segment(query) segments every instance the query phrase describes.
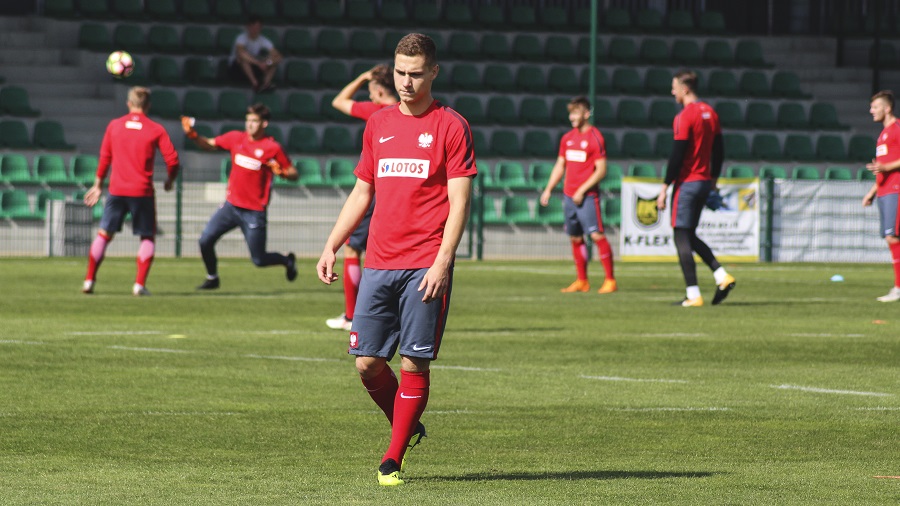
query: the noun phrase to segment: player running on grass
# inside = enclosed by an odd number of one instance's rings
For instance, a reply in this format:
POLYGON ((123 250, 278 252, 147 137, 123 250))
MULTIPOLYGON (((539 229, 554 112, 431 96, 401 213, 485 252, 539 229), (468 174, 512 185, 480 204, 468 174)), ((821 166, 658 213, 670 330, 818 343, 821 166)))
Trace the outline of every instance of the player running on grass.
POLYGON ((155 253, 155 237, 157 230, 155 195, 153 184, 153 167, 156 150, 161 151, 167 167, 167 178, 164 184, 165 191, 171 191, 180 167, 177 153, 168 134, 162 126, 146 117, 152 101, 150 89, 135 86, 129 90, 127 97, 128 114, 112 121, 108 125, 102 141, 95 181, 84 197, 85 204, 92 207, 98 203, 102 193, 102 184, 112 165, 108 197, 105 204, 99 231, 90 248, 88 268, 81 292, 88 294, 93 293, 97 272, 105 256, 106 248, 116 233, 120 231, 127 213, 131 212, 133 233, 141 238, 137 259, 137 273, 132 291, 135 296, 151 295, 145 285, 155 253))
POLYGON ((464 117, 433 99, 432 85, 439 72, 433 39, 415 32, 402 38, 395 49, 394 78, 401 103, 376 112, 366 124, 361 158, 355 172, 358 179, 332 230, 316 268, 319 278, 328 285, 338 278, 334 273, 335 254, 365 214, 375 195, 379 201, 371 220, 371 235, 352 328, 349 353, 356 356, 356 366, 365 388, 391 424, 391 441, 376 474, 379 484, 386 486, 400 485, 405 453, 425 436, 425 429, 419 420, 428 402, 430 362, 437 358, 449 308, 455 254, 467 222, 471 198, 472 178, 477 174, 471 129, 464 117), (399 383, 388 363, 398 349, 401 356, 401 379, 399 383))
POLYGON ((600 260, 604 268, 606 277, 598 293, 605 294, 617 291, 617 285, 614 275, 612 251, 604 232, 600 206, 599 183, 606 175, 606 155, 604 138, 598 129, 589 123, 591 104, 585 96, 575 97, 568 105, 569 119, 573 129, 562 137, 557 160, 550 175, 547 185, 540 198, 540 205, 548 206, 553 188, 564 178, 564 199, 565 229, 570 238, 577 276, 575 281, 560 292, 586 292, 590 290, 587 272, 588 266, 587 249, 584 238, 585 233, 597 244, 600 260))
MULTIPOLYGON (((398 102, 394 89, 393 71, 386 64, 376 66, 360 75, 342 89, 332 102, 333 107, 347 115, 367 121, 371 115, 383 108, 398 102), (367 83, 370 101, 355 101, 352 97, 367 83)), ((326 324, 329 328, 348 331, 351 329, 361 276, 361 257, 366 248, 369 232, 369 225, 375 204, 373 200, 363 220, 352 233, 344 246, 343 281, 345 304, 345 311, 340 316, 326 320, 326 324)))
POLYGON ((285 267, 287 280, 294 281, 297 276, 295 256, 292 252, 287 255, 266 251, 267 225, 267 210, 273 176, 277 175, 289 180, 297 180, 298 173, 278 143, 265 132, 271 115, 268 107, 260 103, 249 106, 245 119, 245 131, 232 131, 211 139, 198 134, 194 128, 192 118, 182 117, 182 125, 187 137, 203 149, 211 151, 218 149, 230 151, 232 159, 232 168, 227 183, 226 200, 209 220, 198 241, 208 278, 196 288, 203 290, 217 289, 220 285, 215 245, 222 235, 240 226, 250 251, 252 262, 258 267, 281 265, 285 267))

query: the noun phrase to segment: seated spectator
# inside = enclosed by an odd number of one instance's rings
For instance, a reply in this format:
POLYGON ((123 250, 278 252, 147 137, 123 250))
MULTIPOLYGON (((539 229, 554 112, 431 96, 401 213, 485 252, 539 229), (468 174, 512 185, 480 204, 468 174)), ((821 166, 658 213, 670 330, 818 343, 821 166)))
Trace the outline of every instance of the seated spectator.
POLYGON ((261 34, 262 22, 258 16, 249 16, 246 26, 245 31, 236 38, 229 60, 229 65, 232 75, 238 78, 246 78, 256 92, 272 91, 275 87, 272 81, 276 72, 278 64, 282 61, 282 56, 269 39, 261 34))

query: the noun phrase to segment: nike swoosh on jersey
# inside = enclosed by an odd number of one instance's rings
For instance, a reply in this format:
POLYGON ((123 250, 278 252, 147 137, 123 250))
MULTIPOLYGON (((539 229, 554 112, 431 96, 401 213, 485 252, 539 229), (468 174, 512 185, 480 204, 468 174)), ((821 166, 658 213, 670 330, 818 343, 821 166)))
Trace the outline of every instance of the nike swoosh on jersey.
POLYGON ((396 136, 392 136, 388 137, 380 137, 379 139, 379 143, 383 143, 388 141, 394 138, 396 136))

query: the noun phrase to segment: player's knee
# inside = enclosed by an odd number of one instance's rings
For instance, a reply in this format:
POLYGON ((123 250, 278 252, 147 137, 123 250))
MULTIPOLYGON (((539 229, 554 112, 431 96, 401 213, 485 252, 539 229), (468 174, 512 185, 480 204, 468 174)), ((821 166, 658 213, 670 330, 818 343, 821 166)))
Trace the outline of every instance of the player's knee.
POLYGON ((380 359, 376 357, 357 357, 355 363, 358 373, 362 379, 371 379, 376 377, 381 373, 387 363, 384 359, 380 359))
POLYGON ((254 265, 258 267, 262 267, 266 265, 264 262, 264 256, 262 255, 251 255, 251 260, 254 265))
POLYGON ((582 236, 570 236, 570 239, 572 243, 578 245, 583 244, 584 240, 582 236))
POLYGON ((210 236, 203 234, 200 238, 198 242, 201 250, 207 250, 213 247, 216 241, 210 236))

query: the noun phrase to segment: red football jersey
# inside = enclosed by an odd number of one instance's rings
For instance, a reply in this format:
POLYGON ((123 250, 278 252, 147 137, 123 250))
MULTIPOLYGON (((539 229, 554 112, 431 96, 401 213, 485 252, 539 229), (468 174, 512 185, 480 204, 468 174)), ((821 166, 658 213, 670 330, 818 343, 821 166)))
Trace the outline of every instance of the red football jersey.
POLYGON ((264 211, 268 205, 273 174, 265 163, 274 158, 283 168, 292 164, 281 147, 270 135, 254 141, 245 131, 231 131, 219 136, 214 139, 216 146, 222 149, 230 151, 232 156, 232 166, 227 185, 226 198, 229 203, 240 208, 258 211, 264 211))
POLYGON ((365 101, 361 102, 354 102, 351 106, 350 116, 361 119, 365 121, 369 119, 374 113, 389 105, 383 104, 379 104, 369 101, 365 101))
POLYGON ((374 186, 377 202, 370 224, 370 233, 366 255, 366 268, 393 270, 426 268, 432 265, 440 248, 449 211, 447 180, 477 175, 472 134, 468 123, 459 113, 434 101, 427 111, 418 116, 408 116, 401 113, 398 106, 394 105, 381 110, 369 119, 364 133, 362 154, 355 172, 358 178, 374 186))
POLYGON ((674 137, 676 141, 686 140, 691 141, 684 157, 680 172, 676 179, 676 183, 712 179, 710 163, 713 141, 715 136, 721 133, 718 115, 711 106, 703 102, 695 101, 685 106, 681 112, 675 116, 673 123, 674 137))
MULTIPOLYGON (((885 127, 879 136, 876 145, 876 161, 882 164, 887 164, 900 159, 900 122, 895 121, 890 125, 885 127)), ((876 174, 877 194, 879 196, 895 193, 900 193, 900 169, 876 174)))
MULTIPOLYGON (((606 158, 605 141, 602 135, 596 127, 591 126, 587 131, 582 132, 577 129, 573 129, 565 134, 560 141, 559 155, 565 159, 564 195, 571 197, 584 182, 591 177, 595 170, 597 160, 606 158)), ((587 192, 587 195, 596 195, 599 191, 599 186, 587 192)))
POLYGON ((102 179, 106 177, 111 164, 114 164, 109 184, 109 191, 112 195, 126 197, 146 197, 154 195, 153 178, 153 168, 156 150, 160 151, 163 156, 169 175, 174 176, 179 162, 178 155, 165 129, 142 113, 130 113, 109 122, 102 141, 96 175, 102 179))

